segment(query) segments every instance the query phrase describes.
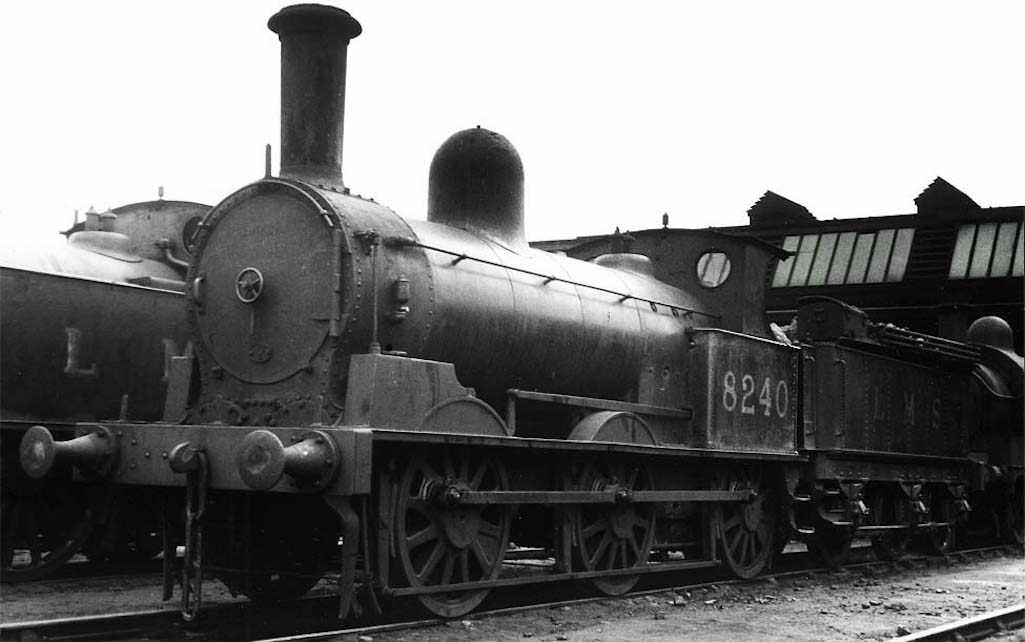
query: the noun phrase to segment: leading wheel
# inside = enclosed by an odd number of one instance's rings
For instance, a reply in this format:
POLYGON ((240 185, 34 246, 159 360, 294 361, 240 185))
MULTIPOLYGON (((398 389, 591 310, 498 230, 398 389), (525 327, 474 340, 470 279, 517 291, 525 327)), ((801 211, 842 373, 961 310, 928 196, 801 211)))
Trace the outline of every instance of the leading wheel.
POLYGON ((733 491, 752 489, 756 494, 752 500, 741 502, 722 502, 716 507, 713 520, 722 558, 732 573, 741 578, 750 578, 756 576, 769 566, 777 544, 776 540, 777 504, 774 491, 769 484, 763 482, 761 469, 745 469, 723 478, 717 483, 720 489, 733 491))
MULTIPOLYGON (((645 566, 650 553, 654 532, 655 512, 653 504, 624 503, 610 504, 583 504, 571 510, 570 515, 575 559, 588 572, 621 571, 645 566)), ((607 462, 589 462, 584 465, 570 486, 576 490, 595 491, 617 490, 624 494, 636 490, 650 490, 652 486, 650 474, 638 465, 607 462)), ((604 595, 620 595, 632 589, 640 575, 629 574, 590 578, 591 584, 604 595)))
MULTIPOLYGON (((462 505, 452 499, 463 491, 506 491, 509 486, 505 469, 497 459, 467 450, 435 449, 410 460, 405 464, 398 485, 393 490, 395 505, 394 540, 400 563, 401 581, 412 587, 434 587, 492 580, 498 576, 510 536, 511 508, 506 505, 462 505)), ((488 588, 416 595, 418 601, 430 612, 445 617, 458 617, 474 609, 488 594, 488 588)))
POLYGON ((340 530, 337 516, 320 496, 223 492, 210 494, 204 519, 203 542, 204 563, 211 574, 224 583, 233 594, 241 594, 253 601, 265 603, 297 599, 313 588, 330 566, 337 552, 340 530))
POLYGON ((33 481, 22 475, 10 483, 5 478, 1 508, 3 572, 0 578, 7 583, 39 580, 50 575, 80 551, 89 539, 106 506, 110 486, 105 484, 84 485, 59 477, 33 481))

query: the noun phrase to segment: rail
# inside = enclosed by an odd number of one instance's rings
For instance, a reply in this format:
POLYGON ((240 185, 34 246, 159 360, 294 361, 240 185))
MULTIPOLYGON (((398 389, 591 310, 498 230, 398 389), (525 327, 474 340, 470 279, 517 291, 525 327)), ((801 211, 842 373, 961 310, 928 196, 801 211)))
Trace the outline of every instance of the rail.
POLYGON ((1025 602, 1016 605, 911 634, 894 639, 894 642, 964 642, 972 640, 982 640, 1001 632, 1025 627, 1025 602))
POLYGON ((976 363, 980 360, 980 352, 977 347, 958 341, 916 332, 888 324, 872 324, 870 333, 881 343, 902 348, 918 350, 934 355, 965 362, 976 363))

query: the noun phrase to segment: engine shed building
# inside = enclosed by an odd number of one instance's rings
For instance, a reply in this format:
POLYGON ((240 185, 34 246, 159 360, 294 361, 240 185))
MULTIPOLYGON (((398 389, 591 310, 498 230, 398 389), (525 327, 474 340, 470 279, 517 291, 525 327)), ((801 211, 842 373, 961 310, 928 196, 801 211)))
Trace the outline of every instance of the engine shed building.
POLYGON ((915 200, 916 213, 873 217, 820 220, 800 204, 768 191, 748 211, 750 225, 692 230, 668 228, 666 218, 662 228, 531 243, 538 249, 562 252, 575 258, 589 260, 606 253, 628 252, 646 255, 653 261, 656 278, 682 287, 695 272, 723 267, 696 263, 681 249, 695 233, 750 236, 791 251, 791 257, 773 262, 766 276, 766 304, 769 320, 786 325, 795 315, 799 298, 812 295, 835 297, 865 310, 874 322, 887 322, 916 331, 961 340, 970 324, 980 316, 997 315, 1009 322, 1014 332, 1017 352, 1022 353, 1024 280, 1023 231, 1025 224, 1025 206, 983 207, 942 178, 936 178, 915 200))

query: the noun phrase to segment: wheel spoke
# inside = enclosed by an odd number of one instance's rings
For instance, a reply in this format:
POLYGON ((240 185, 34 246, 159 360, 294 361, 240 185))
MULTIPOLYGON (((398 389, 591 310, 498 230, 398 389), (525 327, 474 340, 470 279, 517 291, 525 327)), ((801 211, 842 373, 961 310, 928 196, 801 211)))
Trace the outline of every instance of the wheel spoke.
POLYGON ((493 565, 493 561, 484 549, 479 539, 473 541, 470 547, 478 561, 482 569, 486 571, 493 565))
POLYGON ((629 526, 631 530, 640 530, 645 533, 647 532, 650 522, 650 518, 646 517, 638 511, 632 510, 629 516, 629 526))
POLYGON ((737 549, 737 547, 741 540, 744 535, 744 529, 737 528, 735 534, 729 543, 727 549, 733 554, 737 549))
POLYGON ((481 518, 479 522, 478 531, 480 537, 498 541, 501 532, 499 525, 494 523, 489 522, 481 518))
POLYGON ((767 548, 770 544, 770 531, 767 523, 762 523, 755 532, 757 537, 757 542, 761 547, 762 549, 767 548))
POLYGON ((608 529, 607 523, 603 520, 599 520, 586 527, 580 532, 584 540, 588 540, 595 535, 608 529))
POLYGON ((447 584, 452 583, 454 568, 455 557, 452 555, 446 555, 440 579, 440 584, 447 584))
POLYGON ((429 541, 435 540, 439 537, 440 533, 436 525, 432 523, 428 526, 420 531, 406 538, 406 543, 407 549, 411 551, 416 549, 429 541))
POLYGON ((729 532, 741 524, 741 517, 738 513, 723 522, 723 528, 724 532, 729 532))
POLYGON ((481 462, 469 483, 470 489, 479 490, 488 468, 487 462, 481 462))
POLYGON ((598 546, 593 555, 589 557, 591 566, 594 567, 599 560, 601 559, 612 542, 610 533, 605 532, 598 546))
POLYGON ((600 568, 604 570, 613 569, 617 567, 616 564, 619 554, 619 542, 612 541, 609 546, 605 549, 605 553, 599 563, 600 568))
POLYGON ((459 554, 459 562, 461 573, 461 582, 470 582, 469 555, 469 551, 463 549, 459 554))
POLYGON ((444 556, 446 548, 444 544, 440 541, 436 543, 424 565, 421 568, 420 572, 415 575, 423 582, 428 578, 430 574, 437 566, 444 556))

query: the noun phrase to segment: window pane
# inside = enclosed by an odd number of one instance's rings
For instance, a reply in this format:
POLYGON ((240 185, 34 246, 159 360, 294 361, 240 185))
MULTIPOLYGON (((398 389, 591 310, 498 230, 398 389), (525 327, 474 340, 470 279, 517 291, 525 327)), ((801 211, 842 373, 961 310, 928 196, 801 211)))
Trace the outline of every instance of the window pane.
POLYGON ((1025 231, 1025 226, 1021 226, 1018 231, 1016 247, 1012 267, 1012 276, 1022 276, 1025 271, 1025 243, 1023 243, 1023 231, 1025 231))
POLYGON ((963 225, 959 230, 957 239, 950 267, 949 278, 954 279, 964 278, 967 272, 971 249, 975 233, 976 225, 963 225))
POLYGON ((897 231, 891 259, 886 279, 888 281, 901 281, 907 264, 914 235, 914 228, 905 228, 897 231))
POLYGON ((821 285, 825 283, 826 276, 832 257, 837 237, 836 233, 822 235, 820 239, 808 281, 808 286, 817 285, 821 285))
POLYGON ((986 223, 978 226, 978 231, 976 237, 969 274, 970 278, 984 278, 988 276, 989 266, 990 260, 992 256, 993 244, 996 234, 996 223, 986 223))
POLYGON ((854 283, 860 283, 864 282, 875 234, 869 233, 867 234, 859 234, 856 243, 848 277, 846 282, 849 284, 854 283))
POLYGON ((888 264, 895 234, 895 230, 890 229, 888 230, 880 230, 877 235, 866 280, 866 282, 873 283, 879 283, 883 281, 888 264))
MULTIPOLYGON (((788 282, 795 259, 793 256, 783 260, 779 261, 772 285, 772 287, 785 287, 788 282)), ((784 239, 783 249, 792 252, 796 251, 800 240, 800 236, 789 236, 784 239)))
POLYGON ((699 259, 696 268, 698 279, 701 285, 712 288, 717 287, 724 283, 729 276, 731 268, 731 264, 728 257, 725 253, 717 251, 710 251, 704 253, 699 259))
POLYGON ((846 276, 857 233, 855 232, 848 232, 840 235, 827 282, 832 285, 843 284, 846 276))
POLYGON ((804 235, 802 239, 799 251, 792 274, 790 279, 789 286, 794 287, 805 285, 814 254, 818 241, 818 235, 804 235))
POLYGON ((1018 224, 1014 222, 1000 224, 999 230, 994 248, 994 253, 993 260, 990 272, 990 276, 995 277, 1004 277, 1008 276, 1014 251, 1014 246, 1015 234, 1018 224))

